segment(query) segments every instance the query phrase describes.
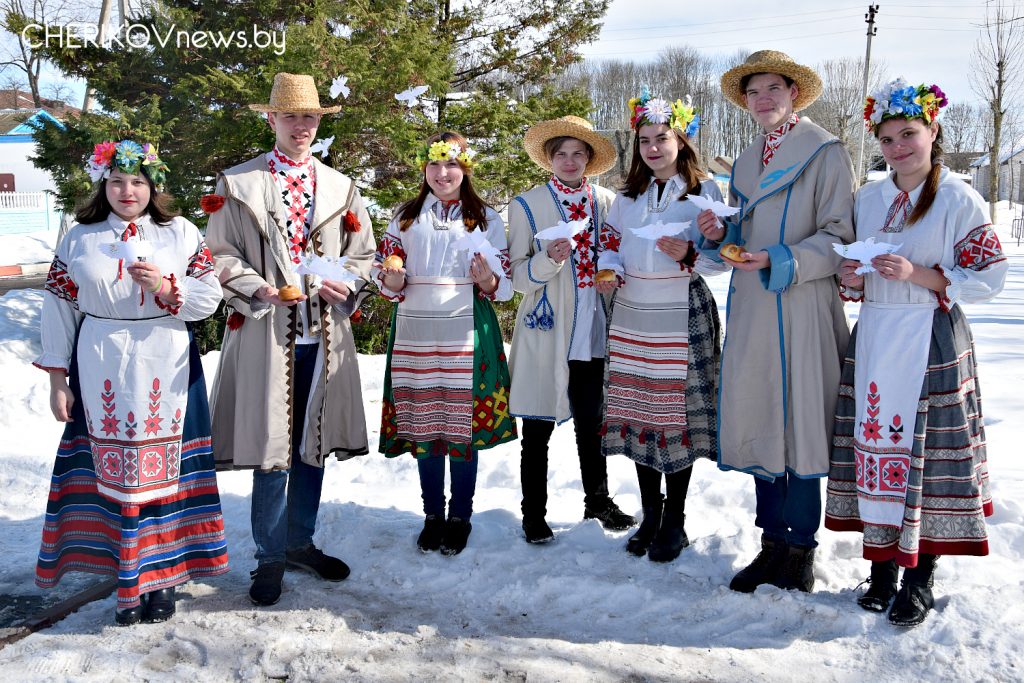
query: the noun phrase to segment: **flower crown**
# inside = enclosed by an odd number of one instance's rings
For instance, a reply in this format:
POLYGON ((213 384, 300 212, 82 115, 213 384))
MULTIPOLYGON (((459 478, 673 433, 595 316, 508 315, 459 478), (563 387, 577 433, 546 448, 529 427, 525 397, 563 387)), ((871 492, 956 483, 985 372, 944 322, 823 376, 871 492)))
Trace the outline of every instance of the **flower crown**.
POLYGON ((903 118, 907 119, 920 118, 927 124, 931 124, 938 116, 940 108, 947 105, 948 101, 943 91, 936 85, 927 86, 923 84, 916 86, 909 86, 902 78, 898 78, 866 98, 864 110, 865 123, 869 131, 872 131, 885 120, 892 118, 903 118))
POLYGON ((478 152, 467 146, 464 150, 457 142, 439 140, 424 146, 415 154, 418 165, 423 166, 432 161, 456 160, 471 170, 477 163, 473 160, 478 152))
POLYGON ((666 124, 681 131, 688 138, 696 134, 699 129, 700 117, 696 110, 692 105, 691 97, 687 95, 685 103, 679 98, 673 104, 661 98, 653 98, 645 87, 641 95, 629 100, 628 105, 630 112, 630 126, 637 131, 642 125, 655 124, 666 124))
POLYGON ((93 152, 85 167, 93 183, 109 177, 111 171, 115 169, 127 174, 136 175, 143 173, 158 187, 163 185, 168 169, 167 165, 159 158, 157 146, 151 143, 140 144, 131 140, 123 140, 117 143, 106 141, 95 145, 93 152))

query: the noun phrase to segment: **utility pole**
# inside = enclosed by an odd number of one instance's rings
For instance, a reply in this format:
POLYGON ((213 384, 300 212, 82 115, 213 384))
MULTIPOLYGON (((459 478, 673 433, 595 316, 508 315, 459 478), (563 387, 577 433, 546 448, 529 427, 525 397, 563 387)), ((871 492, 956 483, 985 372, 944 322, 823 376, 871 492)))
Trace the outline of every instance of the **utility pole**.
MULTIPOLYGON (((868 26, 867 32, 866 51, 864 66, 861 102, 863 103, 867 96, 872 37, 876 35, 875 20, 875 16, 879 9, 879 5, 875 4, 870 4, 865 15, 865 20, 868 26)), ((864 173, 864 168, 863 166, 866 126, 862 125, 860 131, 860 142, 858 151, 857 168, 857 181, 859 184, 864 173)))
MULTIPOLYGON (((100 15, 97 28, 97 40, 99 45, 104 45, 110 21, 112 0, 103 0, 100 11, 100 15)), ((82 113, 87 113, 90 109, 92 105, 94 97, 94 90, 87 84, 85 95, 82 108, 82 113)))

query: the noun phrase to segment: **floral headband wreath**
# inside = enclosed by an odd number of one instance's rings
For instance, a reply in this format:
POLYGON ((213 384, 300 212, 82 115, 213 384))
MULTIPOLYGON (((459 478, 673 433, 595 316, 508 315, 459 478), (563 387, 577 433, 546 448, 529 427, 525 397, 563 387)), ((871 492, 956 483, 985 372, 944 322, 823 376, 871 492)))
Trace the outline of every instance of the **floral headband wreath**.
POLYGON ((116 143, 109 141, 96 144, 92 155, 86 165, 85 169, 94 183, 109 177, 112 170, 117 170, 127 174, 136 175, 143 173, 159 188, 163 186, 169 168, 158 156, 157 145, 152 143, 140 143, 130 140, 123 140, 116 143))
POLYGON ((648 90, 644 88, 641 95, 629 100, 628 105, 630 112, 630 127, 638 131, 641 126, 655 124, 668 124, 670 128, 675 128, 688 138, 693 137, 699 129, 700 123, 700 116, 692 105, 692 98, 687 94, 685 102, 678 98, 673 104, 661 98, 653 98, 648 90))
POLYGON ((468 146, 464 149, 460 144, 454 141, 439 140, 424 146, 416 153, 416 163, 423 168, 429 162, 437 162, 449 160, 456 160, 468 169, 473 169, 477 163, 473 160, 477 152, 468 146))
POLYGON ((943 91, 936 85, 927 86, 923 84, 916 86, 909 86, 902 78, 898 78, 866 98, 864 110, 865 125, 872 133, 885 120, 893 118, 902 118, 907 119, 920 118, 929 125, 937 118, 940 108, 945 107, 948 101, 943 91))

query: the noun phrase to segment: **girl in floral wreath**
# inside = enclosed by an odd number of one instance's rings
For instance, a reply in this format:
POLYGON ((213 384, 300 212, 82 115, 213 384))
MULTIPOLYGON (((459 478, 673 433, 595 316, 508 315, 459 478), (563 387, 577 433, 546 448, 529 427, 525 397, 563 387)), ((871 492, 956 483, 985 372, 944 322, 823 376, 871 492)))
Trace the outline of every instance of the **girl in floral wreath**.
POLYGON ((167 169, 154 145, 127 140, 97 144, 86 169, 98 187, 57 249, 45 287, 41 333, 43 352, 34 364, 50 374, 51 408, 56 420, 67 423, 56 457, 37 568, 37 585, 54 587, 65 572, 75 570, 114 575, 118 577, 116 622, 121 625, 167 620, 174 612, 174 587, 191 579, 216 575, 228 571, 223 524, 211 448, 209 409, 202 367, 189 325, 214 313, 222 295, 209 251, 197 227, 168 209, 172 198, 160 191, 167 169))
POLYGON ((603 294, 615 292, 609 323, 602 447, 605 455, 622 453, 635 460, 644 519, 627 544, 628 552, 660 562, 673 561, 689 543, 684 529, 685 501, 695 459, 716 457, 716 388, 720 351, 720 325, 716 304, 701 274, 723 273, 729 267, 698 256, 693 246, 701 237, 695 221, 700 211, 688 197, 693 194, 721 202, 720 189, 704 172, 690 138, 700 126, 695 108, 677 99, 673 104, 645 93, 629 102, 634 139, 632 160, 624 189, 617 194, 602 228, 597 288, 603 294), (661 479, 665 478, 666 496, 661 495, 661 479))
POLYGON ((448 556, 463 551, 472 527, 470 522, 477 470, 477 452, 516 439, 516 427, 508 407, 510 378, 498 322, 490 301, 507 301, 512 295, 505 230, 501 217, 474 192, 471 182, 474 152, 459 133, 445 132, 429 138, 418 158, 424 175, 418 196, 400 206, 378 247, 376 258, 381 295, 399 303, 393 312, 385 379, 380 451, 391 458, 407 451, 417 458, 425 516, 424 527, 416 543, 423 552, 439 550, 448 556), (445 456, 451 472, 451 498, 445 519, 445 456))
POLYGON ((846 260, 840 269, 844 296, 863 302, 843 366, 830 467, 825 523, 829 529, 862 531, 864 558, 872 561, 870 587, 857 601, 869 611, 889 611, 889 621, 900 626, 920 624, 934 604, 932 589, 936 561, 939 555, 987 555, 988 544, 984 518, 993 512, 989 490, 984 427, 972 334, 959 303, 987 302, 1002 289, 1008 265, 981 196, 942 166, 941 125, 936 119, 947 98, 937 86, 910 86, 898 79, 866 99, 865 118, 893 172, 889 177, 863 186, 856 195, 856 238, 891 246, 868 263, 846 260), (905 567, 901 588, 896 589, 900 566, 905 567))

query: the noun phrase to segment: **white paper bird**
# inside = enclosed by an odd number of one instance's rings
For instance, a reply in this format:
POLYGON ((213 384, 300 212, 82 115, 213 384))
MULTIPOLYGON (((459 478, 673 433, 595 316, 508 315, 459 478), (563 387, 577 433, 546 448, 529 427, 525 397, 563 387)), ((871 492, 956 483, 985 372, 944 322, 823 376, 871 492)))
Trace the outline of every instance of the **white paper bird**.
POLYGON ((494 273, 500 276, 504 271, 499 256, 499 250, 489 242, 484 234, 480 231, 473 231, 464 233, 453 245, 456 252, 466 252, 467 265, 471 262, 474 255, 478 253, 484 257, 494 273))
POLYGON ((350 89, 347 85, 348 78, 343 75, 338 75, 332 82, 329 92, 330 97, 333 99, 337 99, 340 93, 346 99, 350 93, 350 89))
POLYGON ((659 220, 655 223, 646 225, 639 228, 631 228, 632 232, 638 237, 650 240, 656 240, 662 237, 669 236, 675 236, 685 231, 692 224, 692 220, 684 223, 670 223, 666 224, 659 220))
POLYGON ((858 261, 863 264, 855 272, 859 276, 876 270, 870 263, 873 258, 880 255, 895 253, 903 244, 875 243, 875 237, 863 241, 859 241, 846 245, 839 243, 834 243, 833 248, 835 252, 847 259, 858 261))
POLYGON ((351 27, 345 24, 339 24, 335 26, 333 33, 338 37, 343 39, 347 39, 351 37, 353 30, 351 27))
POLYGON ((395 99, 401 102, 405 102, 408 107, 414 107, 418 102, 419 97, 426 93, 429 88, 428 86, 415 86, 394 95, 395 99))
POLYGON ((344 267, 348 260, 346 256, 337 257, 325 257, 314 255, 299 255, 300 260, 293 270, 299 275, 315 275, 327 280, 350 283, 355 282, 359 277, 344 267))
POLYGON ((731 216, 739 212, 739 208, 730 206, 720 201, 715 200, 699 195, 688 194, 687 199, 692 202, 700 210, 711 210, 716 216, 723 217, 731 216))
POLYGON ((575 240, 571 239, 576 235, 586 230, 589 223, 587 219, 572 221, 561 221, 555 226, 539 231, 534 237, 539 240, 544 240, 569 239, 573 250, 575 250, 577 245, 575 240))
POLYGON ((328 155, 328 151, 330 147, 335 139, 335 136, 331 136, 323 139, 318 139, 314 144, 310 146, 310 154, 320 153, 322 159, 326 159, 328 155))
POLYGON ((115 260, 123 260, 127 263, 134 262, 151 258, 154 254, 154 248, 152 243, 135 237, 130 237, 125 241, 118 241, 102 245, 100 248, 101 253, 115 260))

